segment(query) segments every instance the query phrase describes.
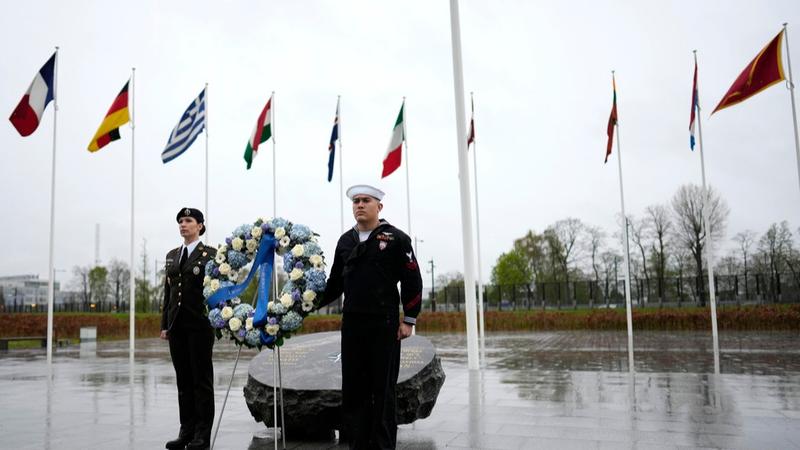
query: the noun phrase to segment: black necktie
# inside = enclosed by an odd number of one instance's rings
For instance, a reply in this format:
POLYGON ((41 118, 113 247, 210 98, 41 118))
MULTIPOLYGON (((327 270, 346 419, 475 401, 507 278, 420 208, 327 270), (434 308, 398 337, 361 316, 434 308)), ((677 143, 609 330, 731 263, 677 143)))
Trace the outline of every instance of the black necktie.
POLYGON ((182 270, 185 264, 188 259, 188 248, 184 246, 179 265, 182 270))

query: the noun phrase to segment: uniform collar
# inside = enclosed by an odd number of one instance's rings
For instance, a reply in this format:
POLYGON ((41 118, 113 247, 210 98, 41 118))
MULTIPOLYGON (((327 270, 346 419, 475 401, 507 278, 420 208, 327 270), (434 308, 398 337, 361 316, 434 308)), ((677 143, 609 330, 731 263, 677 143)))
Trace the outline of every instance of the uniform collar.
POLYGON ((197 246, 197 245, 201 243, 201 241, 199 238, 187 245, 186 244, 182 244, 181 249, 181 253, 183 252, 183 248, 187 248, 188 255, 191 255, 197 246))

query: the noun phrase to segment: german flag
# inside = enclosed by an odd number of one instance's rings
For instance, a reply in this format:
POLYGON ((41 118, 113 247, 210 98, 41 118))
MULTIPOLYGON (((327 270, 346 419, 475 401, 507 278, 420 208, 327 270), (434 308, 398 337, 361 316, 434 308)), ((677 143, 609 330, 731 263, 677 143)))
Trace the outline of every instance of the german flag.
POLYGON ((95 152, 111 142, 120 139, 119 127, 129 122, 130 120, 128 105, 128 91, 130 80, 124 86, 113 102, 108 112, 89 145, 87 149, 91 152, 95 152))
POLYGON ((757 94, 771 86, 785 79, 782 63, 781 42, 785 31, 781 30, 757 55, 745 68, 737 78, 712 113, 741 102, 757 94))

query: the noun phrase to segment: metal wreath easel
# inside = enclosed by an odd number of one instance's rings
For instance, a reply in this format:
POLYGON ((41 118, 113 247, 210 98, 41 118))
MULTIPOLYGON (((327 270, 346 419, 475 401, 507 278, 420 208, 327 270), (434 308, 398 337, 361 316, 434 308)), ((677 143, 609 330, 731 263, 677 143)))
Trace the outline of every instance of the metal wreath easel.
MULTIPOLYGON (((281 420, 281 432, 282 448, 286 450, 283 391, 280 357, 280 347, 277 345, 273 345, 273 414, 274 446, 275 450, 278 450, 278 424, 277 420, 278 406, 278 401, 276 401, 279 397, 281 420)), ((234 365, 224 399, 212 438, 210 449, 213 450, 223 415, 235 375, 242 349, 242 345, 239 345, 234 365)), ((253 303, 257 303, 259 290, 264 288, 269 289, 269 283, 265 285, 259 283, 259 287, 254 294, 253 303)), ((276 293, 277 286, 276 282, 273 287, 276 293)), ((274 257, 274 253, 270 253, 270 258, 274 257)), ((277 297, 272 301, 277 303, 277 297)), ((272 272, 268 277, 272 277, 272 272)), ((268 251, 272 252, 271 247, 268 251)))

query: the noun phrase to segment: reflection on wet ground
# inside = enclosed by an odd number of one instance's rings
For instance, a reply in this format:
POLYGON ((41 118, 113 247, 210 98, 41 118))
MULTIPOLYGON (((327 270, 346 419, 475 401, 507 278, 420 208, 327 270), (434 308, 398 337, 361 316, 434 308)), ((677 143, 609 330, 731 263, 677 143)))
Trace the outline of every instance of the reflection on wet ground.
MULTIPOLYGON (((766 449, 800 448, 800 353, 797 333, 723 333, 720 337, 722 375, 714 376, 710 336, 701 333, 639 332, 635 335, 635 376, 627 372, 627 342, 625 333, 575 331, 493 335, 487 336, 485 369, 473 372, 466 369, 465 335, 454 334, 429 335, 441 355, 447 378, 431 417, 399 428, 398 448, 609 448, 741 448, 766 449)), ((48 368, 42 350, 0 352, 0 449, 99 449, 103 448, 156 449, 177 434, 177 397, 173 372, 165 342, 154 339, 137 341, 136 363, 130 365, 125 341, 57 349, 52 368, 48 368)), ((242 397, 247 365, 240 363, 222 422, 216 449, 273 449, 271 429, 253 421, 242 397)), ((218 414, 235 360, 235 347, 222 341, 215 348, 215 381, 218 414)), ((306 442, 288 435, 287 448, 345 448, 334 442, 306 442)), ((250 361, 255 351, 242 351, 242 362, 250 361)))

